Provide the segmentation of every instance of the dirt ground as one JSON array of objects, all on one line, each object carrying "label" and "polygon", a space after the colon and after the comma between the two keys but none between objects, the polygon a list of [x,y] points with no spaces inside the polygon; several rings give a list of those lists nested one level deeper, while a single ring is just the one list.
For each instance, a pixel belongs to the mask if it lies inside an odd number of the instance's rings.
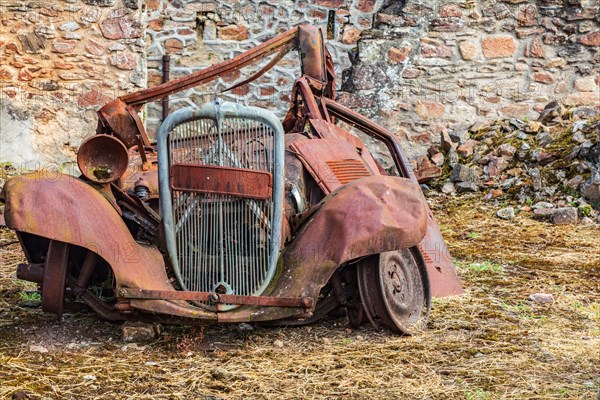
[{"label": "dirt ground", "polygon": [[[312,326],[292,328],[260,328],[245,332],[236,326],[195,328],[164,326],[160,338],[148,343],[124,343],[120,337],[120,324],[106,322],[89,313],[66,314],[61,321],[35,307],[34,287],[14,278],[15,267],[24,261],[15,238],[8,230],[0,231],[0,398],[101,399],[461,399],[473,400],[512,399],[599,399],[600,386],[600,229],[595,226],[552,226],[519,214],[512,222],[493,217],[496,209],[474,200],[433,200],[433,207],[449,245],[466,291],[464,296],[434,300],[430,324],[425,332],[415,337],[400,337],[366,327],[352,331],[344,318],[325,321]],[[529,295],[538,292],[554,294],[555,303],[540,306],[528,300]],[[226,346],[226,350],[202,351],[201,340]]]}]

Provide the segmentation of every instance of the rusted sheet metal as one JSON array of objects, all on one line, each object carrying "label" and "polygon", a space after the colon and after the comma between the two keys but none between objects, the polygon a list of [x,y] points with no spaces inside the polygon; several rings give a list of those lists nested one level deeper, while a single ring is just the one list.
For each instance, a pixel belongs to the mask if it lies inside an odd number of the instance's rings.
[{"label": "rusted sheet metal", "polygon": [[362,159],[367,165],[369,170],[373,172],[376,175],[380,174],[380,167],[366,147],[359,138],[351,134],[333,123],[319,119],[310,119],[309,121],[312,128],[318,132],[318,136],[327,139],[343,140],[351,144],[356,150]]},{"label": "rusted sheet metal", "polygon": [[300,159],[309,173],[314,177],[316,182],[325,194],[329,194],[344,184],[359,178],[374,175],[377,170],[371,171],[367,164],[362,159],[354,146],[347,142],[339,139],[329,138],[331,139],[310,139],[298,140],[291,144],[291,148],[300,154]]},{"label": "rusted sheet metal", "polygon": [[[437,223],[420,189],[419,194],[427,208],[427,231],[419,246],[421,252],[425,260],[430,281],[432,297],[440,297],[463,294],[463,289],[455,270],[446,244],[442,236]],[[331,114],[350,124],[354,125],[362,131],[384,142],[397,162],[397,166],[402,176],[409,178],[416,184],[418,183],[407,159],[398,142],[389,131],[370,120],[340,104],[332,100],[324,98],[322,100]]]},{"label": "rusted sheet metal", "polygon": [[325,60],[325,55],[322,50],[324,47],[323,36],[321,30],[315,27],[308,25],[300,25],[298,28],[298,46],[302,55],[301,59],[302,65],[302,73],[308,77],[314,79],[321,85],[328,83],[327,82],[327,78]]},{"label": "rusted sheet metal", "polygon": [[[168,279],[162,254],[156,247],[142,244],[136,242],[125,224],[113,207],[99,192],[79,179],[67,175],[57,174],[32,173],[9,179],[4,188],[6,199],[5,217],[8,227],[16,231],[25,232],[58,241],[83,247],[93,251],[109,263],[113,270],[118,287],[143,287],[150,290],[174,290]],[[140,300],[135,303],[137,308],[153,312],[162,309],[173,310],[175,315],[199,318],[216,319],[216,314],[199,309],[193,309],[184,304],[170,303],[163,300]]]},{"label": "rusted sheet metal", "polygon": [[[350,183],[329,195],[317,206],[312,208],[313,213],[283,252],[282,263],[283,267],[278,278],[264,294],[273,297],[308,297],[317,298],[320,290],[326,283],[339,265],[362,257],[387,251],[416,246],[422,239],[427,227],[427,208],[420,195],[420,188],[408,179],[386,176],[371,176]],[[218,316],[221,322],[235,322],[247,320],[260,321],[279,319],[294,315],[291,311],[277,308],[267,310],[255,307],[243,307]]]},{"label": "rusted sheet metal", "polygon": [[126,171],[129,162],[129,158],[127,149],[121,141],[113,136],[101,134],[92,136],[84,141],[79,148],[77,155],[77,160],[78,166],[83,175],[92,182],[101,183],[110,183],[120,178]]},{"label": "rusted sheet metal", "polygon": [[98,112],[99,119],[97,133],[101,133],[114,134],[128,149],[138,144],[138,134],[144,146],[149,146],[150,142],[144,129],[143,124],[135,109],[118,98],[104,105]]},{"label": "rusted sheet metal", "polygon": [[227,304],[246,305],[277,307],[310,308],[314,305],[314,300],[310,298],[254,296],[245,296],[226,294],[220,294],[212,292],[171,291],[148,290],[137,288],[122,288],[117,291],[121,297],[136,299],[154,299],[177,300],[197,301]]},{"label": "rusted sheet metal", "polygon": [[256,170],[251,170],[239,168],[205,165],[183,164],[174,164],[171,168],[171,187],[176,190],[189,192],[210,193],[262,200],[271,198],[273,181],[272,176],[269,172]]}]

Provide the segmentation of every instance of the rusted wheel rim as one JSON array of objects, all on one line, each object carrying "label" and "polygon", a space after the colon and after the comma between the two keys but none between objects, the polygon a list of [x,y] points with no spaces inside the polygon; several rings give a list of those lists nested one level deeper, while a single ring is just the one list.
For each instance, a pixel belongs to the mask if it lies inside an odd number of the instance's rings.
[{"label": "rusted wheel rim", "polygon": [[387,310],[388,316],[396,329],[405,334],[413,334],[422,330],[427,325],[430,305],[430,297],[426,280],[427,276],[416,260],[412,251],[408,249],[382,253],[379,258],[379,280],[383,304]]},{"label": "rusted wheel rim", "polygon": [[366,317],[376,329],[385,326],[393,331],[405,334],[414,334],[422,330],[427,324],[430,307],[430,295],[427,275],[422,264],[417,261],[421,259],[416,250],[405,249],[405,250],[387,252],[361,261],[357,269],[358,286]]}]

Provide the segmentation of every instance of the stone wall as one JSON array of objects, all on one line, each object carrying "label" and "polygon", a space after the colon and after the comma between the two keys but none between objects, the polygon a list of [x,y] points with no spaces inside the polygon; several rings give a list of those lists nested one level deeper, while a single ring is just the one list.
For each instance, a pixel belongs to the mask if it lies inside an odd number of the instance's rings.
[{"label": "stone wall", "polygon": [[70,0],[66,1],[0,1],[0,55],[2,62],[0,68],[0,162],[12,162],[25,169],[46,168],[69,170],[73,164],[76,149],[84,138],[94,133],[97,121],[95,111],[109,100],[120,95],[146,86],[144,27],[141,0]]},{"label": "stone wall", "polygon": [[483,121],[501,117],[535,119],[546,104],[555,99],[570,105],[598,102],[600,93],[600,17],[598,0],[584,0],[503,0],[451,2],[397,1],[389,0],[379,9],[374,21],[374,29],[363,32],[358,45],[358,57],[344,86],[348,93],[341,96],[345,102],[359,109],[393,130],[404,140],[405,147],[414,159],[439,143],[443,132],[458,135]]},{"label": "stone wall", "polygon": [[[323,27],[336,65],[340,101],[371,117],[398,134],[412,159],[422,158],[432,146],[437,147],[443,133],[460,133],[486,120],[505,116],[533,120],[547,102],[557,99],[568,104],[598,102],[600,94],[600,21],[598,0],[500,0],[478,1],[350,0],[223,0],[67,0],[52,2],[4,2],[2,7],[0,49],[3,60],[0,70],[2,127],[0,133],[0,161],[73,161],[74,150],[82,138],[92,133],[96,123],[94,110],[109,99],[147,85],[151,87],[161,83],[162,55],[171,54],[171,74],[173,79],[234,56],[275,35],[303,22]],[[233,73],[209,84],[172,96],[170,110],[220,97],[286,112],[292,81],[300,74],[296,54],[290,54],[273,70],[254,83],[221,94],[222,90],[256,71],[260,66]],[[149,104],[143,116],[152,135],[160,122],[161,107],[158,102]]]},{"label": "stone wall", "polygon": [[[163,0],[147,1],[148,77],[150,87],[162,83],[161,62],[163,54],[170,54],[172,78],[191,73],[237,55],[274,36],[299,24],[306,23],[322,27],[323,31],[329,33],[328,47],[334,58],[340,86],[342,73],[351,67],[350,56],[362,29],[371,28],[376,9],[375,3],[368,0],[304,0],[300,1],[284,0],[206,1],[184,0],[171,1]],[[294,79],[298,77],[300,72],[297,53],[289,53],[275,68],[255,82],[226,93],[220,91],[257,71],[260,67],[249,67],[198,88],[191,89],[172,98],[170,110],[187,104],[202,102],[218,97],[273,109],[283,116],[289,104],[289,96]],[[161,108],[159,102],[148,106],[148,129],[151,134],[160,122]]]}]

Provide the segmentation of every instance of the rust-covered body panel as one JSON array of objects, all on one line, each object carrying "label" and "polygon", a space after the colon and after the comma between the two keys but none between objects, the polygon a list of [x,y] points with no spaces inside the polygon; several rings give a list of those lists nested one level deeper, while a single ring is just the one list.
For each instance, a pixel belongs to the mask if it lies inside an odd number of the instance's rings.
[{"label": "rust-covered body panel", "polygon": [[[168,279],[162,254],[155,246],[143,245],[135,241],[126,225],[112,205],[101,193],[81,180],[68,175],[59,174],[31,173],[10,179],[2,190],[6,203],[5,214],[6,224],[10,229],[86,248],[102,257],[112,268],[118,286],[133,287],[141,287],[154,290],[174,290]],[[168,309],[172,314],[216,319],[215,315],[200,309],[190,310],[185,305],[161,300],[132,300],[132,306],[145,310]]]},{"label": "rust-covered body panel", "polygon": [[[283,251],[280,273],[265,294],[277,297],[297,297],[316,298],[335,270],[342,264],[370,255],[396,249],[413,247],[421,241],[426,231],[426,208],[419,198],[419,187],[408,180],[389,176],[373,176],[354,181],[326,197],[320,204],[313,208],[295,238]],[[219,316],[219,321],[227,322],[252,321],[264,321],[284,318],[294,315],[294,310],[274,308],[246,307]]]}]

